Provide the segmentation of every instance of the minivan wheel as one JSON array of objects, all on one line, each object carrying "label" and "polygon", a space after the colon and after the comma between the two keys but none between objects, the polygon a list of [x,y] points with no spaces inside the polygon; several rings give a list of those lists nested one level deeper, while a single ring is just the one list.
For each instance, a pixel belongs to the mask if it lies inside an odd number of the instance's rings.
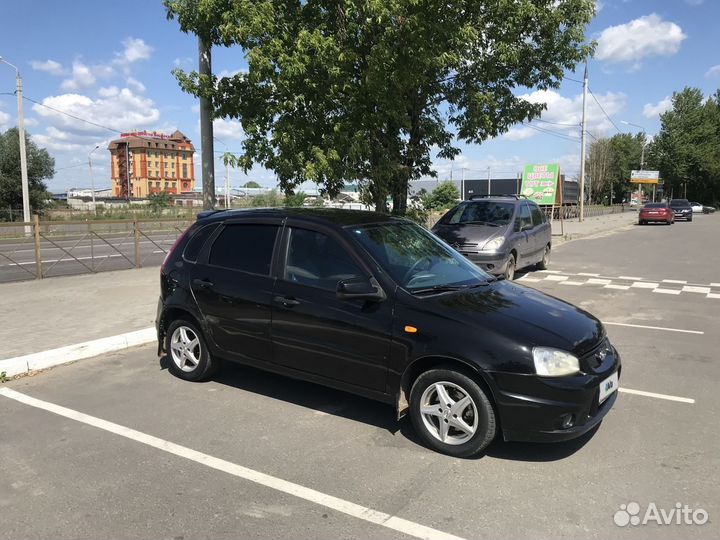
[{"label": "minivan wheel", "polygon": [[456,457],[472,457],[484,451],[496,436],[497,428],[494,410],[487,395],[473,379],[459,372],[449,369],[432,369],[420,375],[413,385],[410,395],[410,415],[415,430],[425,444],[436,451]]},{"label": "minivan wheel", "polygon": [[551,249],[551,248],[550,244],[546,245],[546,246],[544,251],[542,260],[537,264],[537,269],[541,270],[545,270],[548,268]]},{"label": "minivan wheel", "polygon": [[516,267],[516,261],[515,254],[511,253],[508,260],[505,273],[505,278],[509,281],[515,280],[514,279]]},{"label": "minivan wheel", "polygon": [[201,381],[211,376],[216,366],[208,352],[206,343],[202,333],[195,324],[185,320],[177,320],[172,322],[167,331],[166,346],[171,361],[169,367],[170,371],[179,378],[190,381]]}]

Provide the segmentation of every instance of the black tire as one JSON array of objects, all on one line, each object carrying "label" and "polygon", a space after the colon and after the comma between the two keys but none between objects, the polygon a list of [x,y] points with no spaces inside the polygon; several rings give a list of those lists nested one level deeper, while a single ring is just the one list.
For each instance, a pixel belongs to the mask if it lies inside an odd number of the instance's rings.
[{"label": "black tire", "polygon": [[[208,350],[207,343],[202,332],[195,323],[187,320],[179,319],[172,322],[168,328],[166,335],[166,341],[165,345],[169,360],[169,371],[179,378],[193,382],[206,380],[214,374],[218,366],[218,362],[211,357]],[[197,359],[196,363],[190,360],[190,357],[179,353],[173,346],[174,339],[179,338],[183,327],[190,343],[185,347],[191,356]],[[197,340],[197,345],[192,345],[195,339]]]},{"label": "black tire", "polygon": [[[454,369],[436,368],[422,373],[413,384],[410,394],[410,416],[416,432],[425,444],[434,450],[451,456],[464,458],[476,456],[484,451],[495,438],[498,428],[494,409],[488,396],[478,383],[470,377]],[[452,409],[441,405],[436,389],[439,382],[446,390],[451,399],[458,398],[448,405],[455,406],[465,394],[471,400],[465,408],[458,410],[462,422],[469,427],[475,427],[472,435],[453,426],[451,417],[459,418]],[[438,414],[423,415],[420,407],[429,405],[438,405]],[[440,441],[440,422],[446,426],[445,439],[454,443]],[[423,403],[423,399],[427,399],[427,403]]]},{"label": "black tire", "polygon": [[549,261],[551,250],[550,244],[546,244],[544,252],[543,257],[540,262],[536,265],[538,270],[546,270],[549,265]]},{"label": "black tire", "polygon": [[693,220],[693,218],[691,217],[687,219],[688,222],[692,222]]},{"label": "black tire", "polygon": [[509,256],[505,272],[505,278],[509,281],[515,280],[514,279],[517,261],[513,252]]},{"label": "black tire", "polygon": [[639,220],[639,225],[641,225],[641,226],[646,224],[646,222],[642,220]]}]

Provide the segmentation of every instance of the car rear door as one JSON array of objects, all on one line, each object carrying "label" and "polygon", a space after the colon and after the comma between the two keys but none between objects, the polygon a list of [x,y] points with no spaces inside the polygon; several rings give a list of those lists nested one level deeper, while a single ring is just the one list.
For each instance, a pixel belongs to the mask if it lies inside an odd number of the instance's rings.
[{"label": "car rear door", "polygon": [[516,232],[513,244],[518,253],[518,259],[517,263],[518,268],[524,266],[534,248],[531,243],[530,234],[532,227],[532,218],[529,206],[526,201],[522,201],[519,206],[518,212],[515,218],[514,230]]},{"label": "car rear door", "polygon": [[528,233],[529,239],[529,243],[532,247],[532,252],[531,257],[534,262],[539,262],[543,256],[545,247],[551,242],[551,227],[546,218],[545,215],[538,205],[534,203],[528,203],[530,210],[532,219],[533,227]]},{"label": "car rear door", "polygon": [[275,245],[279,238],[280,219],[260,219],[224,223],[206,244],[197,264],[191,269],[191,290],[209,330],[212,342],[223,355],[233,359],[270,362],[272,354],[270,339],[272,301],[274,281],[271,270]]},{"label": "car rear door", "polygon": [[370,272],[347,240],[335,230],[297,220],[289,219],[283,235],[277,283],[275,288],[272,327],[274,361],[287,368],[368,389],[385,392],[386,388],[388,361],[391,343],[392,301],[374,302],[359,300],[340,300],[337,296],[337,281],[359,276],[370,277]]}]

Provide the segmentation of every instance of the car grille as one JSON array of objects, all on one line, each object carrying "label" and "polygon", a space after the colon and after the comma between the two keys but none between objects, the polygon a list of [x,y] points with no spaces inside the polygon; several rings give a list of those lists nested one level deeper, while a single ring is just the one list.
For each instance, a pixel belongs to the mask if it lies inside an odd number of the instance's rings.
[{"label": "car grille", "polygon": [[581,361],[583,369],[591,371],[595,373],[603,373],[612,367],[615,362],[615,353],[607,338],[605,338],[593,349],[588,353],[582,356]]}]

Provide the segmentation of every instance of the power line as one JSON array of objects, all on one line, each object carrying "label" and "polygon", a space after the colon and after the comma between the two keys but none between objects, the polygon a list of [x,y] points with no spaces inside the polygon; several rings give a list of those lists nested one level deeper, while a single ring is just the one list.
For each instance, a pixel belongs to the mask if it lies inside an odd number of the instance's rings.
[{"label": "power line", "polygon": [[607,119],[608,119],[618,132],[618,133],[622,133],[622,132],[615,123],[612,119],[606,112],[597,98],[589,87],[588,86],[588,91],[591,95]]},{"label": "power line", "polygon": [[543,128],[537,126],[529,125],[527,127],[536,131],[553,136],[566,140],[573,142],[579,142],[580,140],[579,138],[564,134],[551,130]]},{"label": "power line", "polygon": [[583,81],[569,77],[565,76],[563,80],[569,80],[578,83],[583,84]]},{"label": "power line", "polygon": [[541,119],[534,119],[533,121],[541,122],[554,125],[563,126],[573,127],[577,127],[581,124],[577,123],[566,123],[554,122]]},{"label": "power line", "polygon": [[99,124],[77,116],[44,104],[26,96],[23,96],[24,99],[29,101],[40,106],[75,119],[97,127],[116,133],[122,133],[121,131]]}]

